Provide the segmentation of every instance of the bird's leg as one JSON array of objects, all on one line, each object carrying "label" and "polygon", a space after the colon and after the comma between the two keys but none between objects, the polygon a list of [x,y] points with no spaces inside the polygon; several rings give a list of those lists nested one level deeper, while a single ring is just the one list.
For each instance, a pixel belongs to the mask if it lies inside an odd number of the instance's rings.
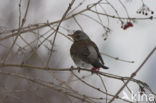
[{"label": "bird's leg", "polygon": [[70,68],[71,72],[72,71],[74,67],[72,65]]},{"label": "bird's leg", "polygon": [[73,69],[75,67],[72,66],[69,68]]},{"label": "bird's leg", "polygon": [[91,69],[94,71],[99,71],[101,69],[99,68],[95,68],[95,67]]},{"label": "bird's leg", "polygon": [[[79,73],[80,73],[80,69],[82,68],[78,67],[77,68]],[[71,66],[71,68],[70,66],[71,70],[75,67]]]},{"label": "bird's leg", "polygon": [[99,68],[95,68],[95,67],[91,69],[91,74],[96,73],[101,69]]},{"label": "bird's leg", "polygon": [[80,73],[80,69],[82,68],[78,67],[77,67],[78,69],[78,73]]}]

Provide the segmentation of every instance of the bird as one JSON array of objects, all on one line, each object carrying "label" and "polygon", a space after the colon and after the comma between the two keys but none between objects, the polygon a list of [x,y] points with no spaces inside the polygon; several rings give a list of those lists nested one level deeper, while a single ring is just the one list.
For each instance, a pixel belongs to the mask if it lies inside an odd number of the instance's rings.
[{"label": "bird", "polygon": [[86,33],[80,30],[77,30],[72,34],[67,35],[73,39],[73,44],[71,45],[70,52],[71,57],[76,65],[76,66],[80,68],[82,67],[87,68],[91,68],[92,71],[99,71],[101,67],[102,68],[105,69],[109,69],[108,67],[104,65],[104,62],[99,51],[98,47],[96,45],[89,37]]}]

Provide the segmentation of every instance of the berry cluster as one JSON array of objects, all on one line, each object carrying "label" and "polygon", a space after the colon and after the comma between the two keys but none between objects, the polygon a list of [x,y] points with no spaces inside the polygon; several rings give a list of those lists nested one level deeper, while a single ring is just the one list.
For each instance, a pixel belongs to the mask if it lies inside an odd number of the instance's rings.
[{"label": "berry cluster", "polygon": [[137,13],[140,14],[147,16],[149,15],[153,15],[154,13],[154,11],[150,10],[148,6],[147,6],[143,3],[141,7],[137,10]]},{"label": "berry cluster", "polygon": [[129,21],[130,22],[122,23],[122,24],[121,28],[125,30],[131,27],[133,27],[133,24]]}]

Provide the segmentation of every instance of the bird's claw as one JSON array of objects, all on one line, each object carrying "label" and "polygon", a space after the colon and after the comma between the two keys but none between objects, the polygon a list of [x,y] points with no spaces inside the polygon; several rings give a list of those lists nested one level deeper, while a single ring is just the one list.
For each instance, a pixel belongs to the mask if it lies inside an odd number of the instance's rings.
[{"label": "bird's claw", "polygon": [[[77,67],[79,74],[81,69],[80,67],[79,67]],[[70,68],[71,70],[75,68],[73,67],[72,65]]]},{"label": "bird's claw", "polygon": [[70,68],[71,72],[72,71],[74,67],[72,65]]},{"label": "bird's claw", "polygon": [[69,68],[73,69],[75,67],[72,66]]},{"label": "bird's claw", "polygon": [[82,68],[78,67],[77,67],[78,69],[78,73],[80,73],[80,69]]}]

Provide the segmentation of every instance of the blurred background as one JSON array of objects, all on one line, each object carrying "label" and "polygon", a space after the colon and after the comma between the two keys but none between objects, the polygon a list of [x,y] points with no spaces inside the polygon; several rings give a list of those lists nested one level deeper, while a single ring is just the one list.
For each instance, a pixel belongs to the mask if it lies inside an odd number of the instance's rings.
[{"label": "blurred background", "polygon": [[[104,15],[100,15],[88,10],[62,22],[57,35],[55,42],[54,41],[54,31],[59,23],[56,23],[50,26],[45,26],[34,30],[30,30],[35,24],[39,26],[53,22],[61,19],[64,13],[68,7],[71,0],[30,0],[30,4],[28,9],[28,13],[26,17],[26,21],[23,27],[27,27],[22,31],[27,30],[29,31],[22,33],[11,50],[10,49],[17,36],[13,36],[3,39],[7,36],[15,32],[16,33],[19,26],[19,19],[21,14],[21,19],[23,18],[27,7],[28,0],[0,0],[0,59],[1,63],[16,64],[34,65],[43,67],[47,66],[53,68],[69,68],[75,65],[71,59],[69,50],[72,43],[71,39],[70,39],[65,36],[76,30],[82,30],[89,35],[89,36],[98,46],[106,65],[111,69],[107,70],[99,70],[103,72],[125,77],[129,77],[139,66],[150,52],[156,45],[156,19],[128,19],[131,18],[148,18],[152,16],[155,17],[155,14],[151,13],[156,11],[156,1],[152,0],[103,0],[96,6],[92,8],[92,10],[109,15],[120,17],[120,19],[111,17]],[[59,92],[50,88],[47,86],[40,85],[29,81],[31,77],[34,78],[53,87],[73,89],[82,96],[85,95],[92,97],[105,98],[105,94],[91,88],[79,80],[69,71],[66,72],[62,71],[45,71],[13,66],[5,67],[1,66],[1,72],[6,72],[6,74],[0,72],[0,103],[35,103],[33,102],[42,103],[67,103],[72,101],[76,103],[86,102],[66,95],[66,93]],[[150,87],[156,94],[156,84],[155,80],[156,70],[156,52],[151,57],[134,78],[147,83]],[[105,91],[101,80],[97,75],[93,75],[89,72],[82,71],[79,73],[76,71],[73,72],[80,77],[84,77],[85,81],[102,90]],[[76,0],[72,6],[72,8],[67,15],[68,17],[81,11],[99,1],[93,0]],[[115,94],[119,88],[123,85],[122,81],[106,77],[102,77],[107,89],[107,92],[111,94]],[[138,92],[139,88],[135,83],[131,82],[127,86],[135,92]],[[30,77],[29,80],[23,79],[18,76],[12,76],[8,73],[16,73],[23,76]],[[106,103],[105,99],[91,99],[98,103]],[[132,23],[134,25],[125,29],[121,28],[126,26],[128,22]],[[125,101],[117,100],[113,103],[125,103]],[[143,12],[148,14],[146,15],[141,13]],[[128,91],[126,87],[124,91]],[[54,51],[51,51],[52,46]],[[122,98],[122,91],[120,95]],[[20,3],[21,7],[18,7]],[[55,46],[53,47],[53,41]],[[22,20],[20,20],[21,24]]]}]

